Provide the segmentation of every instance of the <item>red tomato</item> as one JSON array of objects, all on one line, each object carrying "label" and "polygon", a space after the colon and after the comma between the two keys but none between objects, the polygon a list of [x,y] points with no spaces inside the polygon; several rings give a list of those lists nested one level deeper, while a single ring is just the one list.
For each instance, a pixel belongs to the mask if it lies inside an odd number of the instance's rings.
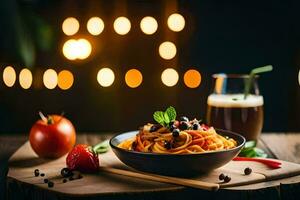
[{"label": "red tomato", "polygon": [[70,121],[62,116],[58,115],[49,115],[47,118],[40,114],[42,119],[37,121],[33,126],[30,131],[30,135],[29,140],[32,148],[39,157],[48,158],[57,158],[63,156],[71,150],[75,144],[76,139],[76,135],[74,127]]}]

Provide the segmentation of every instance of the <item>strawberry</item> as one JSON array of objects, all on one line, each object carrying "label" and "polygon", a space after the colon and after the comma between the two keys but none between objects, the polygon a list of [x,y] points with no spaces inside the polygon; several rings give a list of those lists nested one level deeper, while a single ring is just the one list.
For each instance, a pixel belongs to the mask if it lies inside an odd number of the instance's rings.
[{"label": "strawberry", "polygon": [[94,151],[92,147],[84,144],[78,144],[70,151],[66,159],[66,163],[68,168],[71,170],[77,170],[83,172],[90,173],[97,172],[99,168],[99,164],[98,153]]}]

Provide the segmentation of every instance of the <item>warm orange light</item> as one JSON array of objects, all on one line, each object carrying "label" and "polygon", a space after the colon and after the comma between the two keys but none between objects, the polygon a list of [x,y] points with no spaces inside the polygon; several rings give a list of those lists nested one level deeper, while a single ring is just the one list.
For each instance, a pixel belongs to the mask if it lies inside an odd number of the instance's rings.
[{"label": "warm orange light", "polygon": [[69,17],[64,20],[62,25],[62,29],[65,34],[69,36],[73,35],[77,33],[79,29],[79,23],[77,19],[73,17]]},{"label": "warm orange light", "polygon": [[172,31],[177,32],[182,31],[185,26],[185,20],[183,16],[177,13],[173,13],[175,14],[170,15],[168,18],[167,22],[168,26]]},{"label": "warm orange light", "polygon": [[12,66],[8,66],[4,69],[3,74],[3,80],[6,86],[8,87],[12,87],[14,84],[16,80],[16,73],[13,67]]},{"label": "warm orange light", "polygon": [[136,88],[137,87],[141,84],[143,79],[142,74],[139,70],[135,69],[130,69],[125,75],[125,81],[128,86],[132,88]]},{"label": "warm orange light", "polygon": [[130,30],[131,28],[131,24],[128,18],[124,17],[118,17],[114,22],[114,29],[118,34],[123,35],[127,34]]},{"label": "warm orange light", "polygon": [[192,70],[188,70],[184,75],[184,82],[187,87],[192,88],[196,88],[200,85],[201,81],[201,75],[197,70],[191,69]]},{"label": "warm orange light", "polygon": [[70,71],[66,70],[61,70],[63,71],[59,72],[58,77],[58,85],[62,90],[66,90],[72,87],[74,80],[73,74]]},{"label": "warm orange light", "polygon": [[175,44],[169,41],[165,41],[167,42],[163,42],[159,47],[159,52],[160,56],[164,59],[169,60],[175,57],[175,56],[177,52],[177,50]]},{"label": "warm orange light", "polygon": [[81,38],[82,39],[74,40],[76,39],[71,39],[67,41],[64,43],[62,51],[64,56],[68,59],[71,60],[81,59],[82,60],[87,58],[90,56],[92,49],[92,47],[89,41]]},{"label": "warm orange light", "polygon": [[32,84],[33,78],[32,74],[30,70],[26,68],[25,68],[23,69],[22,69],[19,75],[19,82],[22,88],[24,89],[28,89],[30,88]]},{"label": "warm orange light", "polygon": [[97,80],[100,85],[104,87],[108,87],[112,85],[114,81],[115,77],[114,72],[109,68],[103,68],[99,70],[97,74]]},{"label": "warm orange light", "polygon": [[54,89],[57,85],[58,79],[56,71],[52,69],[48,69],[44,72],[43,77],[43,81],[46,88],[50,89]]},{"label": "warm orange light", "polygon": [[102,19],[98,17],[93,17],[89,19],[87,23],[87,29],[89,33],[93,35],[97,35],[101,34],[104,29],[104,23]]},{"label": "warm orange light", "polygon": [[168,68],[166,69],[162,72],[161,79],[163,83],[164,84],[169,87],[175,86],[177,84],[179,77],[178,73],[175,69],[171,68]]},{"label": "warm orange light", "polygon": [[140,23],[140,27],[142,31],[146,34],[150,35],[155,33],[157,31],[158,25],[157,21],[155,20],[156,19],[150,16],[147,16],[143,18]]}]

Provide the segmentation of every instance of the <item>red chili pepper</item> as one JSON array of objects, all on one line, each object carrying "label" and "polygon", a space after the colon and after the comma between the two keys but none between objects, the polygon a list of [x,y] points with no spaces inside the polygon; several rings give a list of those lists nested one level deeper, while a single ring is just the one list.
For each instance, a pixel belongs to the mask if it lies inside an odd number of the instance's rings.
[{"label": "red chili pepper", "polygon": [[281,168],[281,163],[279,162],[267,159],[255,158],[240,157],[236,157],[232,160],[237,161],[253,161],[262,163],[266,165],[271,168],[276,169]]}]

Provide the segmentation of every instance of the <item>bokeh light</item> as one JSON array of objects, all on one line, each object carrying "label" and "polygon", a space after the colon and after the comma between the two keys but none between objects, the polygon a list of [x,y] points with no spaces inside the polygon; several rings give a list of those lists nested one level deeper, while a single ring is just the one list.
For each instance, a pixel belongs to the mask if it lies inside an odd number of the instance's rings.
[{"label": "bokeh light", "polygon": [[81,39],[77,40],[77,47],[79,50],[77,56],[78,59],[85,59],[91,54],[92,48],[92,47],[89,41],[85,39]]},{"label": "bokeh light", "polygon": [[300,71],[299,69],[298,76],[298,82],[300,86]]},{"label": "bokeh light", "polygon": [[142,74],[139,70],[135,69],[131,69],[127,71],[125,75],[125,81],[128,86],[132,88],[136,88],[137,87],[141,84],[143,79]]},{"label": "bokeh light", "polygon": [[109,68],[103,68],[99,70],[97,74],[97,80],[100,85],[104,87],[108,87],[112,85],[114,81],[115,77],[114,72]]},{"label": "bokeh light", "polygon": [[201,81],[201,75],[197,70],[191,69],[187,71],[184,75],[184,82],[187,87],[192,88],[196,88],[200,85]]},{"label": "bokeh light", "polygon": [[57,86],[58,80],[57,74],[55,70],[51,69],[47,69],[44,73],[43,76],[43,80],[45,87],[49,89],[53,89]]},{"label": "bokeh light", "polygon": [[73,17],[69,17],[64,20],[62,25],[62,29],[65,34],[69,36],[76,34],[78,31],[80,26],[78,20],[75,18]]},{"label": "bokeh light", "polygon": [[20,86],[24,89],[28,89],[30,88],[32,84],[33,78],[32,74],[30,70],[26,68],[25,68],[23,69],[22,69],[19,75],[19,80]]},{"label": "bokeh light", "polygon": [[158,26],[158,24],[155,18],[154,18],[150,16],[147,16],[143,18],[140,23],[140,27],[143,32],[148,35],[154,34],[157,30]]},{"label": "bokeh light", "polygon": [[62,90],[66,90],[72,87],[74,81],[74,77],[72,73],[73,72],[71,72],[67,70],[61,70],[63,71],[59,72],[58,77],[58,87],[62,89]]},{"label": "bokeh light", "polygon": [[166,69],[162,72],[161,79],[163,83],[164,84],[169,87],[175,86],[177,84],[179,77],[179,76],[176,70],[172,68],[168,68]]},{"label": "bokeh light", "polygon": [[69,39],[71,40],[68,40],[64,43],[63,48],[63,53],[66,58],[70,60],[75,60],[77,57],[79,49],[77,47],[77,40],[73,39]]},{"label": "bokeh light", "polygon": [[87,29],[89,33],[93,35],[97,35],[101,34],[104,29],[104,23],[102,19],[98,17],[93,17],[89,19],[87,23]]},{"label": "bokeh light", "polygon": [[6,86],[11,87],[15,84],[16,78],[16,73],[13,67],[12,66],[8,66],[4,69],[3,74],[3,80]]},{"label": "bokeh light", "polygon": [[183,29],[185,26],[185,20],[183,16],[177,13],[175,13],[171,15],[168,18],[167,22],[169,29],[170,29],[175,32],[179,32],[179,31],[183,30]]},{"label": "bokeh light", "polygon": [[128,18],[124,17],[118,17],[114,22],[114,29],[118,34],[123,35],[127,34],[130,30],[131,28],[131,24]]},{"label": "bokeh light", "polygon": [[175,56],[177,52],[177,50],[175,44],[169,41],[167,41],[160,44],[159,49],[159,55],[164,59],[169,60],[175,57]]},{"label": "bokeh light", "polygon": [[85,39],[81,39],[75,40],[76,39],[72,39],[68,40],[64,43],[62,51],[64,56],[68,59],[70,60],[81,59],[81,60],[85,59],[89,57],[92,51],[92,47],[89,41]]}]

